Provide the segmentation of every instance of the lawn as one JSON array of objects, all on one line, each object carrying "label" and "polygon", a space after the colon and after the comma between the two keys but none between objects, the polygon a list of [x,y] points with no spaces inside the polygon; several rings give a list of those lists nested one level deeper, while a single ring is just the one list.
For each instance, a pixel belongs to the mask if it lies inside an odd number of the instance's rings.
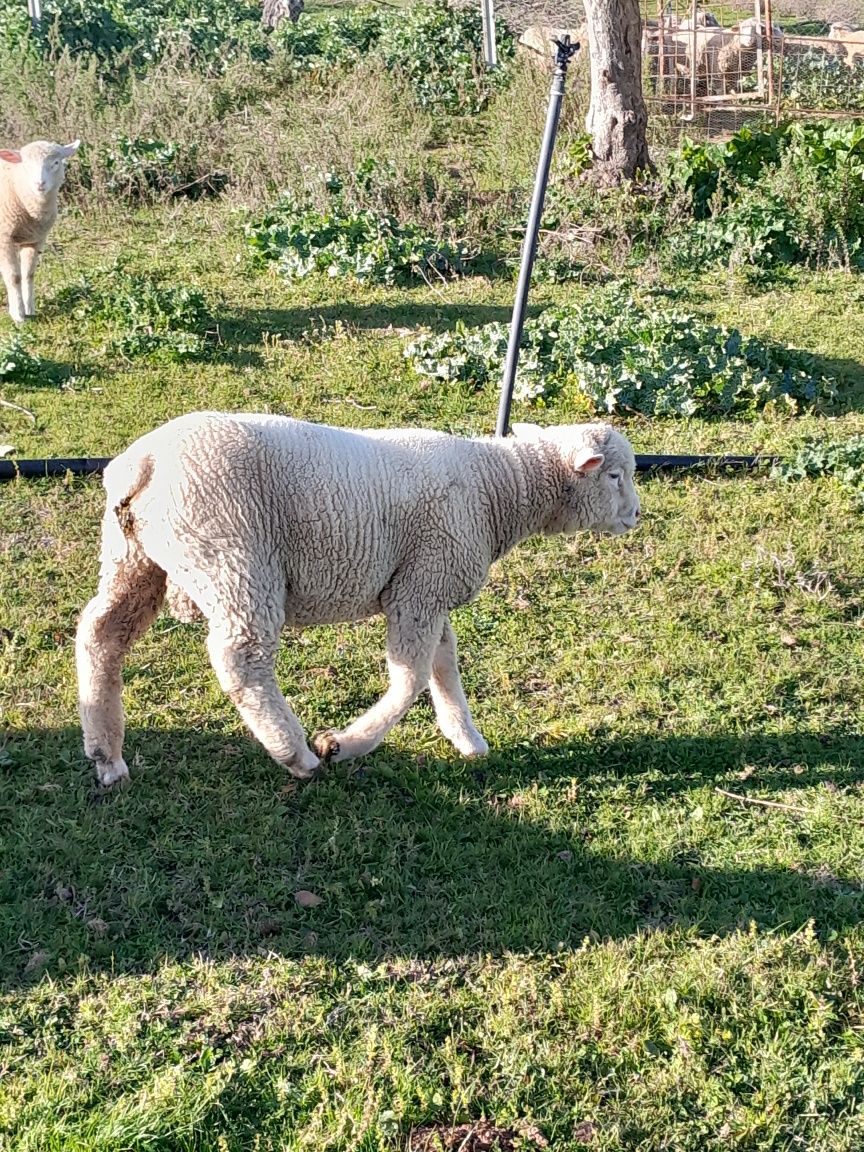
[{"label": "lawn", "polygon": [[[454,614],[466,691],[491,752],[485,761],[461,761],[437,732],[429,703],[421,700],[375,754],[298,785],[252,741],[209,669],[202,628],[162,617],[132,652],[124,673],[130,786],[102,792],[80,746],[72,650],[77,614],[96,588],[102,492],[98,479],[0,485],[0,1148],[16,1152],[268,1152],[482,1148],[481,1133],[498,1126],[501,1149],[856,1152],[864,1146],[864,545],[860,502],[832,477],[788,483],[763,473],[643,479],[641,528],[622,538],[533,539],[498,565],[479,600]],[[34,379],[1,385],[0,438],[23,456],[110,455],[159,422],[196,407],[274,411],[345,426],[422,425],[472,435],[494,428],[496,390],[419,380],[402,354],[413,331],[507,319],[515,286],[509,272],[390,287],[315,277],[292,285],[248,258],[241,197],[134,208],[103,201],[87,210],[71,197],[36,282],[40,313],[27,338],[42,367]],[[798,270],[760,288],[716,271],[672,285],[682,307],[806,353],[841,382],[838,403],[822,414],[731,420],[621,418],[637,451],[792,453],[812,435],[837,439],[864,432],[864,288],[855,272]],[[206,302],[206,355],[171,363],[113,349],[110,330],[68,291],[122,255],[131,267],[198,289]],[[308,732],[343,724],[375,700],[385,683],[381,621],[287,635],[278,663],[279,680]],[[584,403],[566,391],[546,408],[517,404],[513,418],[551,424],[584,418]],[[531,308],[587,300],[591,281],[538,285]]]}]

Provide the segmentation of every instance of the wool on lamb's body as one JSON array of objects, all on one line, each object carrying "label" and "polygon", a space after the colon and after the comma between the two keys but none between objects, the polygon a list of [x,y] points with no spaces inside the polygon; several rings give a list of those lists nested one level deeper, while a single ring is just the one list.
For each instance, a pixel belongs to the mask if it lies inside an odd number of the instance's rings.
[{"label": "wool on lamb's body", "polygon": [[17,324],[35,314],[34,276],[37,262],[58,213],[58,195],[65,178],[66,164],[79,148],[77,140],[65,146],[50,142],[37,141],[26,145],[19,150],[0,149],[0,270],[7,292],[9,313]]},{"label": "wool on lamb's body", "polygon": [[122,755],[121,666],[126,651],[155,618],[164,597],[182,619],[197,609],[209,622],[208,651],[221,685],[269,753],[298,776],[309,776],[319,765],[274,679],[274,661],[282,628],[356,620],[382,612],[388,619],[389,691],[345,731],[320,737],[315,747],[324,758],[345,759],[371,751],[428,685],[443,734],[465,755],[485,754],[487,745],[473,724],[459,679],[449,611],[477,596],[493,563],[529,534],[586,531],[621,533],[635,526],[639,513],[632,448],[622,435],[603,423],[546,430],[516,425],[516,439],[465,439],[419,430],[351,431],[272,416],[197,413],[182,417],[142,437],[106,468],[100,589],[80,618],[77,641],[80,706],[86,749],[105,785],[129,774]]}]

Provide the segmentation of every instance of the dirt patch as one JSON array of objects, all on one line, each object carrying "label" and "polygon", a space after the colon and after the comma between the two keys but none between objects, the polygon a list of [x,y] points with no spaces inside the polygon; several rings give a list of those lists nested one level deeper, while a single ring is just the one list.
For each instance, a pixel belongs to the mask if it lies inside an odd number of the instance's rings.
[{"label": "dirt patch", "polygon": [[414,1129],[409,1140],[408,1152],[514,1152],[517,1148],[523,1150],[532,1145],[537,1148],[548,1148],[548,1142],[536,1127],[528,1124],[505,1128],[486,1122],[453,1126],[432,1125]]}]

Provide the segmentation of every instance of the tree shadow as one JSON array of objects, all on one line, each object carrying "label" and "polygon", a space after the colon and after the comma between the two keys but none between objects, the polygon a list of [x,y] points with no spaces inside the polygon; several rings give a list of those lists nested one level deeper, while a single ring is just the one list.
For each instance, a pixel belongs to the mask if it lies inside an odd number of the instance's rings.
[{"label": "tree shadow", "polygon": [[[512,315],[510,307],[456,303],[416,303],[408,301],[400,304],[374,302],[367,305],[355,303],[313,305],[291,308],[237,309],[222,315],[219,320],[220,335],[227,347],[261,342],[265,334],[298,337],[330,329],[339,324],[361,331],[385,333],[389,330],[424,328],[437,332],[451,330],[458,322],[473,328],[493,322],[508,323]],[[540,308],[529,308],[529,314],[536,314]]]},{"label": "tree shadow", "polygon": [[[472,329],[494,322],[509,324],[512,314],[511,307],[477,304],[408,302],[398,304],[374,302],[367,305],[356,303],[310,305],[301,307],[236,309],[220,315],[215,328],[217,335],[212,352],[213,358],[241,367],[261,364],[261,357],[252,346],[261,344],[266,337],[295,339],[326,338],[338,324],[360,332],[399,335],[421,328],[437,333],[451,331],[459,324]],[[837,380],[838,397],[822,406],[829,411],[864,411],[864,364],[850,358],[825,356],[765,340],[772,361],[781,365],[791,362],[817,376],[826,376]],[[543,312],[543,303],[528,306],[527,317],[534,317]],[[674,290],[662,294],[678,299]]]},{"label": "tree shadow", "polygon": [[[751,784],[734,776],[744,764],[760,792],[789,787],[850,787],[864,780],[864,738],[846,733],[613,739],[540,747],[500,748],[482,763],[409,756],[385,746],[361,765],[334,765],[312,784],[297,785],[250,740],[211,729],[131,730],[126,741],[134,778],[130,786],[101,793],[80,751],[80,731],[73,727],[12,732],[0,748],[0,806],[5,814],[4,867],[0,881],[0,983],[11,984],[86,960],[92,968],[153,970],[165,960],[203,954],[217,959],[247,955],[320,953],[336,959],[405,957],[424,962],[437,958],[576,947],[586,938],[615,939],[664,928],[720,936],[754,921],[765,929],[792,933],[812,919],[821,935],[858,923],[864,911],[863,886],[819,870],[708,864],[697,850],[652,860],[618,855],[603,847],[591,816],[604,796],[623,794],[647,809],[664,800],[717,781],[745,795]],[[533,814],[532,788],[568,796],[553,825]],[[764,816],[806,831],[806,816],[762,810]],[[302,889],[322,898],[317,907],[301,908],[294,897]]]}]

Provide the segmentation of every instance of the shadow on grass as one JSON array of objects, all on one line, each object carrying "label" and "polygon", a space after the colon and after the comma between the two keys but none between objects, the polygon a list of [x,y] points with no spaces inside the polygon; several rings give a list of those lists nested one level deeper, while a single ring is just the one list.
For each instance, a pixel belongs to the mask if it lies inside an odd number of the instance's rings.
[{"label": "shadow on grass", "polygon": [[[675,927],[705,935],[727,933],[753,920],[763,928],[792,933],[813,918],[820,934],[858,923],[864,913],[864,889],[842,879],[786,869],[703,863],[697,851],[656,863],[597,848],[593,814],[612,790],[646,809],[672,796],[716,782],[746,795],[751,785],[735,776],[746,763],[758,791],[823,784],[838,790],[864,780],[864,737],[845,734],[691,738],[667,737],[500,749],[483,762],[413,758],[383,747],[362,766],[335,765],[313,784],[297,785],[251,741],[206,730],[130,730],[126,745],[133,771],[132,785],[102,794],[81,754],[77,728],[12,732],[0,750],[0,807],[4,814],[4,867],[0,877],[0,982],[16,984],[37,952],[50,972],[87,959],[91,966],[150,970],[171,957],[319,953],[336,958],[406,956],[425,959],[578,946],[586,936],[615,939],[646,930]],[[811,817],[762,809],[759,816],[805,844]],[[531,790],[536,784],[553,819],[532,817]],[[293,897],[302,888],[323,897],[320,906],[302,910]]]},{"label": "shadow on grass", "polygon": [[[240,366],[261,363],[255,350],[244,346],[260,344],[266,336],[297,338],[315,333],[324,335],[338,323],[362,332],[397,333],[399,329],[427,329],[437,333],[453,330],[459,322],[471,329],[495,322],[509,324],[512,312],[509,307],[477,304],[408,302],[403,304],[373,303],[366,305],[355,303],[311,305],[301,307],[237,310],[220,316],[217,327],[219,344],[214,350],[214,357]],[[833,378],[838,384],[838,398],[824,408],[831,412],[864,411],[864,364],[852,359],[821,355],[767,342],[774,360],[783,363],[791,355],[795,362],[813,375]],[[530,318],[543,311],[543,305],[531,305],[526,312]]]},{"label": "shadow on grass", "polygon": [[[477,327],[493,322],[509,323],[512,309],[502,306],[456,303],[414,303],[410,301],[400,305],[376,302],[365,305],[355,303],[311,305],[304,307],[237,310],[220,317],[219,328],[222,340],[229,346],[262,341],[264,334],[298,336],[332,326],[338,323],[363,331],[384,331],[391,328],[427,328],[437,332],[451,330],[458,321],[469,327]],[[529,308],[529,314],[537,314],[539,308]]]}]

